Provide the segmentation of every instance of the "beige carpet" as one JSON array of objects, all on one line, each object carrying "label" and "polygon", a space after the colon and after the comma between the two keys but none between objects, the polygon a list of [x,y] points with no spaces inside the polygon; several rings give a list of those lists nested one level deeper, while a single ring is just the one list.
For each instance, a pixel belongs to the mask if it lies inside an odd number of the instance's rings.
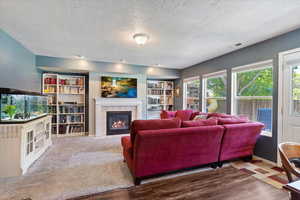
[{"label": "beige carpet", "polygon": [[92,137],[74,137],[72,138],[57,138],[53,140],[54,144],[29,170],[27,174],[21,177],[0,179],[0,199],[14,199],[18,200],[29,197],[34,200],[63,199],[107,190],[115,188],[130,186],[132,185],[132,180],[128,169],[122,160],[120,137],[114,137],[103,139],[99,139]]},{"label": "beige carpet", "polygon": [[[103,139],[91,137],[53,138],[53,145],[49,149],[38,161],[33,164],[26,175],[20,177],[0,179],[0,200],[6,200],[11,199],[16,200],[20,200],[24,198],[31,198],[34,200],[52,200],[63,199],[90,194],[97,193],[117,188],[129,187],[133,185],[131,176],[126,164],[123,162],[121,145],[119,136],[114,136]],[[183,173],[179,173],[145,181],[143,182],[149,182],[202,171],[211,170],[211,168],[203,168]]]}]

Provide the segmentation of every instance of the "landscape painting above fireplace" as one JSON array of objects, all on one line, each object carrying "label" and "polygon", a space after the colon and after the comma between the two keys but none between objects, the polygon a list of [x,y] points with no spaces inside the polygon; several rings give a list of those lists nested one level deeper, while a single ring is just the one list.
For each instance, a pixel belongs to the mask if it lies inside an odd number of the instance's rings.
[{"label": "landscape painting above fireplace", "polygon": [[102,76],[101,79],[101,96],[105,98],[137,98],[137,79],[133,78],[116,77]]}]

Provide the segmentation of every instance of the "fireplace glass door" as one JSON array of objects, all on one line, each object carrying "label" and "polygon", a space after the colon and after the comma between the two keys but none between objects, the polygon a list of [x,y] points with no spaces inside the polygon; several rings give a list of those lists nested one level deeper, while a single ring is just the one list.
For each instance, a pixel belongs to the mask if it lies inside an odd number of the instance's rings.
[{"label": "fireplace glass door", "polygon": [[108,111],[107,114],[107,135],[113,135],[124,134],[128,134],[130,130],[131,116],[131,111]]}]

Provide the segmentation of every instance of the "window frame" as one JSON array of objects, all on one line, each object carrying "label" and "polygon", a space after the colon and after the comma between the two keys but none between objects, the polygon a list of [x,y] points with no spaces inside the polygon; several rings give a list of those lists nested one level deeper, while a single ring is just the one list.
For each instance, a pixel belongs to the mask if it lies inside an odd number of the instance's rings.
[{"label": "window frame", "polygon": [[[227,100],[227,81],[226,83],[226,96],[224,97],[207,97],[207,87],[206,89],[207,83],[207,79],[210,78],[216,78],[225,75],[227,80],[227,70],[225,69],[226,70],[222,70],[211,73],[206,74],[202,75],[202,107],[202,112],[206,112],[206,100],[210,99],[214,99]],[[226,103],[227,105],[227,102]],[[225,112],[226,114],[226,111]]]},{"label": "window frame", "polygon": [[197,110],[200,110],[200,91],[201,87],[200,76],[192,76],[194,77],[190,77],[183,80],[183,109],[187,109],[187,83],[190,82],[197,80],[199,80],[199,87],[198,92],[199,106],[198,104],[199,109]]},{"label": "window frame", "polygon": [[[247,72],[257,70],[261,70],[265,69],[272,68],[272,80],[274,85],[274,64],[272,59],[268,60],[267,60],[260,62],[253,63],[246,65],[240,66],[232,68],[231,74],[232,78],[231,83],[231,109],[230,113],[236,116],[237,112],[236,100],[247,99],[247,100],[256,99],[270,99],[272,102],[272,128],[273,126],[273,112],[274,108],[273,101],[273,94],[270,96],[237,96],[237,73],[242,72]],[[268,137],[272,137],[273,127],[270,133],[270,131],[265,131],[263,130],[261,134]]]}]

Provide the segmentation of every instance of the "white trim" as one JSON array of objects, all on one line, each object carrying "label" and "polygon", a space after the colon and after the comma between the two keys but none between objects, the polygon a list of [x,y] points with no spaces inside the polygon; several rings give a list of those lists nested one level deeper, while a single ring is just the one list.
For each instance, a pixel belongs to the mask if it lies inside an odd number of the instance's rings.
[{"label": "white trim", "polygon": [[[283,88],[283,70],[284,68],[283,57],[289,54],[293,53],[300,52],[300,48],[296,48],[291,50],[285,51],[278,53],[278,97],[282,97],[280,98],[278,98],[278,113],[277,118],[278,122],[277,135],[277,146],[282,142],[283,126],[283,97],[284,99],[283,93],[284,95]],[[277,165],[281,165],[281,161],[279,151],[277,148]]]},{"label": "white trim", "polygon": [[272,96],[236,96],[235,98],[239,100],[242,100],[240,99],[245,100],[258,99],[262,100],[260,99],[267,100],[272,100]]},{"label": "white trim", "polygon": [[[187,97],[188,99],[187,94],[187,83],[194,81],[195,81],[199,80],[200,82],[200,76],[193,76],[195,77],[190,77],[183,80],[183,96],[182,94],[183,102],[183,109],[187,109]],[[199,88],[198,97],[199,95],[200,90],[200,86],[199,84]]]},{"label": "white trim", "polygon": [[255,96],[254,97],[250,96],[238,96],[236,95],[237,91],[237,83],[236,85],[237,79],[237,73],[242,72],[246,72],[256,70],[264,69],[269,68],[273,68],[273,60],[271,59],[263,61],[245,65],[232,68],[232,75],[231,73],[232,78],[232,82],[231,89],[232,93],[231,98],[231,114],[237,114],[237,110],[236,106],[237,104],[236,100],[241,99],[252,99],[256,98],[263,99],[271,99],[272,101],[272,97],[270,96],[265,96],[261,97]]},{"label": "white trim", "polygon": [[142,119],[142,101],[137,99],[105,99],[98,97],[94,98],[95,104],[95,136],[98,137],[105,136],[106,134],[106,118],[104,117],[103,116],[106,111],[107,107],[111,109],[112,107],[119,108],[125,107],[127,112],[127,110],[135,110],[135,117],[132,117],[132,120],[137,120]]},{"label": "white trim", "polygon": [[200,78],[200,76],[194,76],[192,77],[191,77],[183,79],[183,82],[188,82],[196,80],[199,80]]},{"label": "white trim", "polygon": [[224,73],[226,77],[227,73],[227,70],[226,69],[224,70],[219,71],[206,74],[203,74],[202,76],[203,80],[205,78],[212,78],[222,76]]},{"label": "white trim", "polygon": [[202,94],[202,100],[201,98],[202,104],[201,111],[204,112],[206,112],[206,93],[205,95],[206,91],[206,79],[208,78],[202,78],[202,86],[201,90]]},{"label": "white trim", "polygon": [[[273,67],[273,61],[274,60],[270,59],[268,60],[267,60],[259,62],[249,64],[235,67],[232,68],[232,73],[240,72],[244,72],[249,71],[262,69],[266,68]],[[270,66],[265,66],[267,65],[272,65]]]},{"label": "white trim", "polygon": [[215,99],[222,100],[226,100],[226,97],[207,97],[204,99]]},{"label": "white trim", "polygon": [[[202,75],[202,108],[202,112],[206,112],[206,100],[209,99],[222,99],[226,100],[226,97],[207,97],[206,95],[207,83],[207,79],[211,78],[215,78],[223,76],[225,76],[227,81],[227,78],[227,70],[223,70],[219,71]],[[226,83],[226,89],[227,87],[227,82]]]}]

